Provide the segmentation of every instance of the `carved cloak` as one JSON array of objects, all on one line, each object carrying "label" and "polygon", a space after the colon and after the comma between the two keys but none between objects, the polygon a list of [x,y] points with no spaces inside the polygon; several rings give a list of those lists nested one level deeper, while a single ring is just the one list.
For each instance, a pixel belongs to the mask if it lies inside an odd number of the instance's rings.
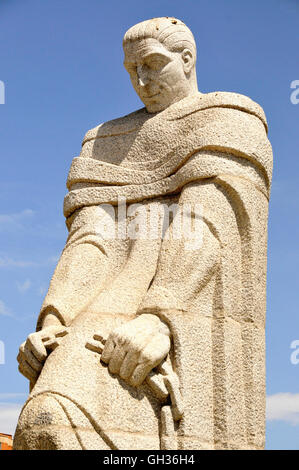
[{"label": "carved cloak", "polygon": [[[73,160],[67,183],[69,190],[64,203],[64,211],[70,233],[66,247],[57,267],[39,317],[38,330],[47,311],[54,311],[71,332],[49,357],[27,403],[41,395],[55,396],[65,411],[70,407],[80,445],[84,448],[156,449],[160,447],[186,449],[241,448],[263,448],[265,411],[264,352],[267,216],[272,167],[272,152],[267,136],[267,124],[262,108],[247,97],[231,93],[216,92],[189,97],[154,115],[148,114],[144,109],[97,127],[86,134],[80,156]],[[143,312],[155,313],[170,326],[173,337],[171,361],[179,377],[185,415],[173,428],[173,435],[160,440],[159,421],[160,406],[146,384],[136,391],[108,373],[95,353],[84,350],[84,345],[90,336],[100,328],[104,336],[120,322],[126,321]],[[156,203],[200,203],[203,208],[203,244],[196,252],[185,251],[184,241],[160,240],[110,241],[99,239],[96,225],[102,220],[97,208],[102,204],[116,205],[124,197],[128,206],[141,201],[147,208]],[[100,277],[99,262],[108,274],[87,297],[72,282],[67,266],[72,260],[72,250],[87,245],[98,252],[94,259],[94,273]],[[63,362],[64,380],[55,377],[55,363]],[[90,440],[80,430],[85,418],[91,425]],[[70,386],[76,380],[82,383],[82,387]],[[70,354],[73,337],[77,346]]]}]

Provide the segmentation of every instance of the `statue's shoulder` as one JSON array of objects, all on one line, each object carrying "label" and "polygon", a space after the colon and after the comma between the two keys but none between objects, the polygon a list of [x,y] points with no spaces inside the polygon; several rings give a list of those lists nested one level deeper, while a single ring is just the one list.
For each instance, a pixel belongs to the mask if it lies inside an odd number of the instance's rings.
[{"label": "statue's shoulder", "polygon": [[82,145],[91,140],[98,138],[98,137],[113,136],[129,133],[137,129],[142,125],[147,118],[148,114],[144,107],[138,110],[124,116],[102,123],[91,129],[86,133],[83,140]]},{"label": "statue's shoulder", "polygon": [[259,118],[263,123],[267,129],[267,122],[265,114],[263,108],[256,102],[249,97],[245,95],[237,93],[231,92],[225,92],[217,91],[209,93],[203,95],[204,106],[211,107],[218,107],[229,108],[239,110],[255,116]]},{"label": "statue's shoulder", "polygon": [[186,98],[180,102],[173,105],[170,109],[168,117],[170,119],[179,119],[198,111],[216,108],[228,108],[232,110],[238,110],[257,117],[261,120],[267,130],[267,122],[265,114],[261,106],[250,98],[241,94],[230,92],[214,91],[216,92],[204,93],[199,93]]}]

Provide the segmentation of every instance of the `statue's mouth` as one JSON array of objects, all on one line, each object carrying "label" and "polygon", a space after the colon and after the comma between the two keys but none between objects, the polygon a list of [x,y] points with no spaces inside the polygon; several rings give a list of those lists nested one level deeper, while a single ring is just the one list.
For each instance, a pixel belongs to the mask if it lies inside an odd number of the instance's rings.
[{"label": "statue's mouth", "polygon": [[161,93],[157,93],[152,95],[147,95],[143,96],[143,99],[151,99],[159,95]]}]

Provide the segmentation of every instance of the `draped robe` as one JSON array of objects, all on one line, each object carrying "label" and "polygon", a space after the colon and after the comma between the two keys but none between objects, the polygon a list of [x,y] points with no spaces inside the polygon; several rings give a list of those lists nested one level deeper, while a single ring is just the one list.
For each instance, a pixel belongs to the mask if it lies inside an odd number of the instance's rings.
[{"label": "draped robe", "polygon": [[[38,331],[47,312],[53,312],[70,331],[49,357],[21,413],[15,439],[15,448],[152,449],[260,449],[264,447],[265,395],[265,366],[264,347],[267,228],[267,219],[272,167],[272,151],[267,136],[266,118],[260,106],[247,97],[232,93],[216,92],[188,97],[157,114],[150,114],[144,109],[96,127],[86,134],[80,156],[73,160],[67,183],[69,191],[65,198],[64,207],[69,236],[53,277],[41,310],[37,326]],[[95,333],[107,336],[115,327],[134,318],[142,313],[153,313],[166,323],[171,331],[172,345],[169,357],[173,368],[178,376],[184,411],[182,419],[161,427],[161,403],[146,382],[136,389],[108,371],[97,353],[87,349],[86,344]],[[104,238],[99,235],[99,228],[109,213],[107,204],[114,207],[119,216],[119,199],[125,201],[126,212],[134,217],[134,203],[141,203],[148,214],[153,206],[179,204],[201,205],[201,243],[197,249],[186,249],[185,240],[163,236],[156,239]],[[166,227],[166,233],[171,230],[173,219]]]}]

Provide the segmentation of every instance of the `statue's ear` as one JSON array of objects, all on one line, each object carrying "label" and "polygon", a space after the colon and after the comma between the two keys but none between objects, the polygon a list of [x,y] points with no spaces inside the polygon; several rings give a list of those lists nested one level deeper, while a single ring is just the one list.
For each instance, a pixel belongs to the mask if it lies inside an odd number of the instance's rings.
[{"label": "statue's ear", "polygon": [[190,49],[184,49],[181,53],[181,57],[183,62],[184,70],[186,74],[189,74],[192,69],[194,66],[194,57]]}]

